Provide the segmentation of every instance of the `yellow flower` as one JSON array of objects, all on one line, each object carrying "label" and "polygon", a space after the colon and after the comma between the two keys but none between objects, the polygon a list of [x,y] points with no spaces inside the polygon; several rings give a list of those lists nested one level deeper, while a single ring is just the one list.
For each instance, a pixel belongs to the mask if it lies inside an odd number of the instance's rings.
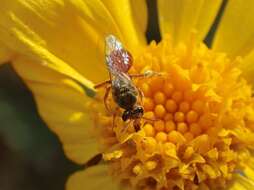
[{"label": "yellow flower", "polygon": [[[59,136],[66,154],[70,159],[80,164],[84,164],[96,155],[102,152],[104,161],[94,166],[89,162],[84,170],[76,173],[69,179],[66,186],[68,190],[119,189],[125,188],[134,189],[216,189],[220,188],[249,190],[254,188],[254,161],[253,154],[254,132],[254,102],[252,96],[252,91],[254,64],[254,0],[231,0],[227,2],[224,13],[220,22],[211,49],[202,42],[213,22],[221,5],[222,0],[158,0],[159,22],[163,41],[146,45],[145,35],[147,15],[145,0],[124,0],[120,1],[108,0],[2,0],[0,8],[0,63],[10,62],[32,91],[41,116],[51,129]],[[96,83],[106,80],[108,76],[105,64],[104,39],[110,33],[118,37],[135,58],[130,73],[142,73],[147,70],[151,70],[163,73],[163,75],[132,80],[144,93],[145,117],[156,121],[141,121],[141,129],[136,132],[132,124],[127,125],[117,116],[113,127],[112,115],[106,111],[103,102],[104,89],[95,91],[93,87]],[[110,96],[109,103],[112,110],[116,107]],[[118,109],[117,114],[121,114]]]}]

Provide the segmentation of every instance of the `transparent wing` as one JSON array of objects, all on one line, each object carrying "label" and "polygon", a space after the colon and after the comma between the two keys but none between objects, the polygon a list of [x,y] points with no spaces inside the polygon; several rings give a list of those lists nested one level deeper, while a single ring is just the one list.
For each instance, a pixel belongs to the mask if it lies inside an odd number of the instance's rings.
[{"label": "transparent wing", "polygon": [[113,35],[108,35],[105,39],[105,52],[106,56],[108,56],[114,51],[123,49],[123,46],[121,42]]},{"label": "transparent wing", "polygon": [[121,42],[113,35],[108,35],[105,39],[105,52],[106,64],[109,71],[112,75],[117,75],[119,71],[120,70],[116,68],[117,64],[115,63],[116,61],[113,55],[114,53],[122,49],[123,47]]},{"label": "transparent wing", "polygon": [[113,75],[112,85],[116,88],[119,88],[123,86],[134,86],[131,79],[130,78],[127,74],[123,73],[118,73],[115,75]]},{"label": "transparent wing", "polygon": [[105,52],[106,64],[111,74],[115,75],[120,72],[122,72],[127,73],[131,66],[132,66],[132,62],[133,60],[132,56],[128,51],[124,49],[122,44],[114,35],[110,35],[105,38]]}]

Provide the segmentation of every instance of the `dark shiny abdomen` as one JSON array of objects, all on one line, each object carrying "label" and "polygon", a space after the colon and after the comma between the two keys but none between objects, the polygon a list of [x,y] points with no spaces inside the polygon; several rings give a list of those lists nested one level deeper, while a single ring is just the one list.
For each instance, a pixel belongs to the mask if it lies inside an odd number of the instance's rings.
[{"label": "dark shiny abdomen", "polygon": [[135,104],[136,104],[137,100],[137,92],[136,88],[130,85],[123,85],[119,88],[117,88],[113,87],[112,90],[113,97],[116,103],[122,108],[128,110],[132,109]]}]

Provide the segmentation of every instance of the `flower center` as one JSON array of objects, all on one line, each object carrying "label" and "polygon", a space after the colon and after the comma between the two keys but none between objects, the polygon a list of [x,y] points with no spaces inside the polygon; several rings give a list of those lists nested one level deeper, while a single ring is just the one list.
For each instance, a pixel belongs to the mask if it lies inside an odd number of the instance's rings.
[{"label": "flower center", "polygon": [[195,43],[195,39],[186,44],[181,44],[172,48],[170,38],[166,37],[161,43],[157,44],[153,42],[134,60],[130,73],[137,74],[143,73],[148,70],[159,72],[162,75],[145,78],[133,79],[134,84],[143,92],[144,98],[138,97],[139,104],[143,106],[145,111],[144,116],[140,123],[140,130],[135,129],[134,121],[123,122],[121,116],[123,112],[114,102],[111,95],[107,101],[113,113],[108,113],[104,107],[102,97],[105,91],[100,91],[97,102],[93,102],[94,111],[92,115],[95,122],[96,134],[100,142],[104,160],[109,164],[111,174],[117,178],[122,184],[138,189],[195,189],[205,187],[212,189],[225,187],[235,173],[242,168],[242,163],[247,159],[244,155],[248,152],[248,147],[253,141],[254,117],[253,100],[251,96],[251,89],[240,76],[240,70],[236,67],[240,59],[238,58],[232,61],[223,54],[214,52],[201,43]]}]

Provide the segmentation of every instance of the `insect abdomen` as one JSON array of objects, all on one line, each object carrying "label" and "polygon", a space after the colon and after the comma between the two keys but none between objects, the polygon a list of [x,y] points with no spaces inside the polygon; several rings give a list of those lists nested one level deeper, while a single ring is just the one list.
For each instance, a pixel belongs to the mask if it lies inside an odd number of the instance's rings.
[{"label": "insect abdomen", "polygon": [[135,104],[137,100],[136,95],[136,91],[128,86],[122,86],[119,88],[113,88],[113,97],[116,103],[122,108],[127,110],[132,109]]}]

